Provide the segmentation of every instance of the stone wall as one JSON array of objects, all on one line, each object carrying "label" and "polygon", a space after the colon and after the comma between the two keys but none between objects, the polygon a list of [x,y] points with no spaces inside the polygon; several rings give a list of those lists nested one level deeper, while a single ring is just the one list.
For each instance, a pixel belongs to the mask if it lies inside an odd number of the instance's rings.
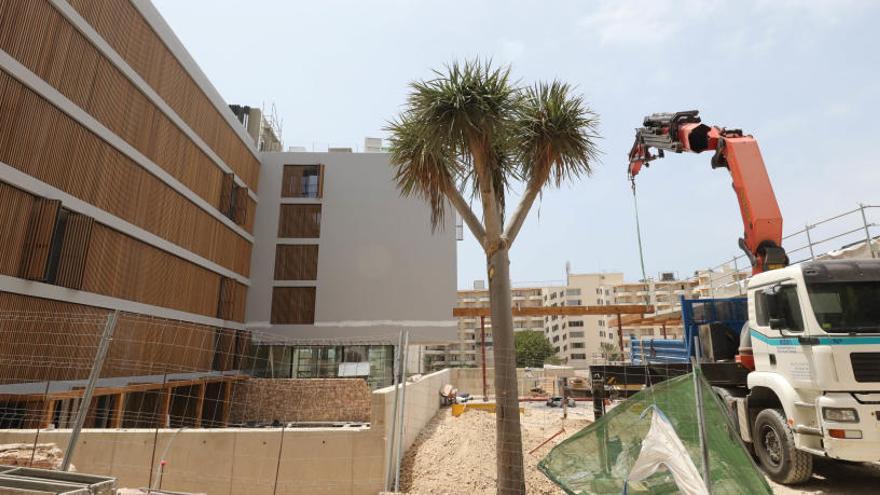
[{"label": "stone wall", "polygon": [[273,379],[254,378],[235,384],[231,417],[232,423],[247,423],[253,421],[264,424],[276,421],[283,422],[370,422],[371,414],[371,394],[367,383],[361,379]]}]

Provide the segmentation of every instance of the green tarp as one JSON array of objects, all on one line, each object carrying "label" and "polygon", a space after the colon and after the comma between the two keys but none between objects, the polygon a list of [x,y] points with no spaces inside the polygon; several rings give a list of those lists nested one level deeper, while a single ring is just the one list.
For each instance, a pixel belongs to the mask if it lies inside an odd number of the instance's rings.
[{"label": "green tarp", "polygon": [[[628,474],[640,453],[642,440],[650,428],[652,411],[646,409],[653,405],[660,409],[670,421],[698,469],[702,466],[693,373],[668,380],[640,392],[615,407],[599,420],[556,446],[539,464],[539,469],[569,494],[621,494]],[[703,411],[707,428],[711,485],[713,495],[725,494],[772,494],[771,489],[740,441],[721,403],[700,374],[704,400]],[[654,494],[679,493],[669,472],[665,468],[641,482],[629,483],[627,494]]]}]

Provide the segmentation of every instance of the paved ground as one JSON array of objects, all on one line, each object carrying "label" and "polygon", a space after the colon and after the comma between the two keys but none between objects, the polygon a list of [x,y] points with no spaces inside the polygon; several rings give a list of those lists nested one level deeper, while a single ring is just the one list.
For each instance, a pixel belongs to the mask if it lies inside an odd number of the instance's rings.
[{"label": "paved ground", "polygon": [[880,465],[874,464],[844,464],[821,459],[816,459],[814,463],[814,475],[812,479],[804,484],[792,487],[786,487],[771,482],[774,493],[783,495],[820,494],[872,495],[880,493]]}]

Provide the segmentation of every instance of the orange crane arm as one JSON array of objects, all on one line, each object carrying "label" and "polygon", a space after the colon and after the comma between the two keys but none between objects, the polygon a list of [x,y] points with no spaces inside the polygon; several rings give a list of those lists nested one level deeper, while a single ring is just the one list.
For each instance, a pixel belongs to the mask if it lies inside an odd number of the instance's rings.
[{"label": "orange crane arm", "polygon": [[[697,110],[674,113],[653,114],[644,119],[643,127],[637,129],[635,141],[629,155],[628,173],[631,180],[653,160],[664,157],[664,151],[700,153],[709,150],[716,152],[710,161],[713,168],[728,168],[733,181],[733,187],[738,199],[744,226],[744,234],[738,243],[750,259],[754,274],[788,265],[788,258],[782,246],[782,216],[756,140],[751,135],[743,135],[742,130],[728,129],[702,124]],[[656,155],[651,155],[651,148],[658,150]]]}]

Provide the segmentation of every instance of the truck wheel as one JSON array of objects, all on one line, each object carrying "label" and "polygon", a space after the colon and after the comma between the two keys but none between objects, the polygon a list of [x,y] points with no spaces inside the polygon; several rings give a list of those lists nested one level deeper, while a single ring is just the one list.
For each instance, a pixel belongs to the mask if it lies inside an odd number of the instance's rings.
[{"label": "truck wheel", "polygon": [[812,474],[812,455],[796,449],[793,433],[787,424],[782,410],[774,409],[765,409],[758,414],[753,432],[753,445],[759,461],[762,468],[773,481],[783,484],[792,484],[801,483],[809,479]]}]

